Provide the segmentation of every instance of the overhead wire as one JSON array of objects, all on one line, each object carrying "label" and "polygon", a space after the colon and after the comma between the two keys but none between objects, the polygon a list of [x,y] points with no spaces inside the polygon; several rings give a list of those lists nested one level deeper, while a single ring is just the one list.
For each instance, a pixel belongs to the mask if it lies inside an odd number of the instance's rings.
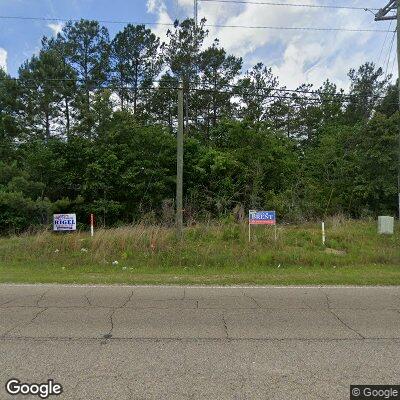
[{"label": "overhead wire", "polygon": [[390,23],[386,34],[380,51],[377,64],[379,68],[381,60],[381,59],[386,42],[392,25],[393,20],[390,20]]},{"label": "overhead wire", "polygon": [[395,62],[397,58],[397,53],[395,53],[393,59],[391,70],[390,74],[393,76]]},{"label": "overhead wire", "polygon": [[[21,82],[27,87],[26,83],[32,83],[37,85],[44,82],[74,82],[84,84],[88,83],[102,89],[120,89],[133,90],[137,89],[144,90],[148,89],[151,90],[156,90],[158,89],[163,90],[167,89],[172,90],[177,90],[179,87],[170,86],[163,88],[159,86],[156,86],[148,88],[140,88],[129,85],[125,85],[109,83],[104,86],[93,81],[88,81],[83,79],[61,78],[42,78],[39,82],[35,79],[6,77],[4,78],[0,78],[0,81],[10,81]],[[285,87],[278,88],[258,88],[256,89],[262,92],[266,91],[271,92],[281,92],[296,95],[296,94],[317,95],[325,95],[329,96],[349,99],[355,96],[348,93],[341,92],[335,93],[325,93],[319,90],[293,89],[289,89]],[[189,90],[206,91],[219,91],[212,88],[204,86],[200,87],[193,82],[189,82]],[[223,93],[229,93],[238,95],[242,93],[247,94],[240,85],[228,84],[224,84],[225,89],[226,88],[242,90],[241,93],[232,91],[231,92],[223,91]],[[162,80],[154,80],[153,83],[160,83]],[[261,94],[265,97],[265,92]]]},{"label": "overhead wire", "polygon": [[[296,27],[274,26],[260,26],[238,25],[209,24],[205,26],[220,28],[234,28],[257,29],[299,30],[322,31],[331,31],[335,32],[339,31],[356,32],[381,32],[386,34],[384,44],[385,44],[390,28],[386,30],[351,28],[329,28],[307,27]],[[199,0],[205,2],[238,3],[260,4],[269,5],[282,5],[300,7],[325,8],[331,8],[364,9],[363,7],[341,6],[321,5],[311,5],[295,3],[285,3],[256,1],[234,0]],[[39,17],[2,16],[0,16],[0,19],[42,20],[43,21],[79,21],[82,19],[70,19]],[[155,25],[173,26],[173,23],[149,22],[117,21],[117,20],[97,20],[101,23],[129,23]],[[318,94],[318,92],[312,91],[308,91],[297,89],[276,88],[274,91],[278,91],[294,93]],[[56,79],[48,78],[47,81],[80,81],[73,79],[64,79],[58,78]],[[329,94],[331,95],[343,97],[347,95],[342,93]],[[387,74],[390,57],[389,55],[386,71]],[[21,80],[18,78],[9,78],[15,80]],[[229,85],[229,87],[236,87],[233,85]],[[393,41],[392,39],[391,50],[393,45]],[[381,52],[382,54],[383,49],[382,47]]]},{"label": "overhead wire", "polygon": [[366,11],[371,10],[378,11],[380,8],[371,8],[350,6],[334,5],[320,5],[314,4],[292,3],[273,2],[265,1],[260,1],[238,0],[199,0],[200,2],[221,3],[244,4],[260,5],[277,6],[295,7],[302,8],[310,8],[333,9],[342,9],[351,10]]},{"label": "overhead wire", "polygon": [[[193,87],[188,90],[192,92],[213,93],[224,94],[229,95],[233,98],[240,96],[250,96],[258,98],[282,100],[289,100],[293,102],[300,101],[307,105],[317,105],[323,103],[341,103],[343,104],[351,102],[354,96],[342,97],[343,98],[335,97],[314,97],[300,96],[293,93],[292,96],[288,95],[282,95],[275,93],[271,93],[275,91],[275,90],[279,92],[279,89],[268,89],[269,93],[255,93],[250,91],[246,91],[239,93],[232,91],[220,90],[205,88],[199,88]],[[90,90],[93,92],[97,90],[111,90],[115,91],[122,90],[135,90],[135,88],[126,86],[117,86],[110,85],[106,86],[99,86]],[[158,87],[136,88],[137,92],[154,91],[177,91],[179,87]],[[372,96],[376,100],[385,99],[381,96]],[[24,86],[27,88],[37,89],[37,86]],[[320,93],[322,96],[326,93]],[[333,95],[328,93],[328,96]],[[275,105],[277,103],[270,103]]]},{"label": "overhead wire", "polygon": [[393,46],[396,35],[395,32],[392,37],[392,39],[388,54],[387,59],[386,67],[385,72],[385,77],[389,76],[388,75],[388,69],[391,57]]},{"label": "overhead wire", "polygon": [[[205,27],[217,28],[222,29],[222,28],[251,29],[278,30],[310,31],[320,31],[337,32],[341,31],[346,32],[365,32],[386,33],[388,30],[380,29],[373,29],[334,27],[304,27],[282,26],[263,26],[241,25],[208,24],[204,24]],[[0,19],[30,20],[39,21],[45,21],[78,22],[82,20],[74,18],[67,19],[63,18],[37,17],[10,16],[0,15]],[[174,26],[174,23],[150,22],[127,21],[109,20],[95,20],[98,22],[104,24],[125,24],[146,25]]]}]

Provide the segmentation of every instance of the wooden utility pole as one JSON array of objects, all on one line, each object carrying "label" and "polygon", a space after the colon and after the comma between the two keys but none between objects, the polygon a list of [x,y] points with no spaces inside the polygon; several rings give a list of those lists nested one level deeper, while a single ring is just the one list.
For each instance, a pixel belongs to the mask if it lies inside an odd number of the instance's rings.
[{"label": "wooden utility pole", "polygon": [[[397,51],[398,71],[398,79],[399,109],[400,111],[400,1],[397,1],[397,25],[396,29],[397,35]],[[399,127],[398,148],[398,215],[400,221],[400,125]]]},{"label": "wooden utility pole", "polygon": [[197,29],[198,21],[198,0],[194,0],[194,18],[195,26]]},{"label": "wooden utility pole", "polygon": [[183,89],[183,85],[180,81],[178,89],[178,121],[177,144],[177,167],[176,190],[176,223],[177,235],[178,239],[182,239],[183,235],[183,143],[184,121],[184,110]]},{"label": "wooden utility pole", "polygon": [[[375,21],[397,20],[396,34],[397,32],[397,50],[398,72],[398,106],[400,112],[400,0],[390,0],[388,4],[377,12],[375,15]],[[397,177],[398,191],[398,215],[400,220],[400,127],[399,125],[398,140],[398,173]]]}]

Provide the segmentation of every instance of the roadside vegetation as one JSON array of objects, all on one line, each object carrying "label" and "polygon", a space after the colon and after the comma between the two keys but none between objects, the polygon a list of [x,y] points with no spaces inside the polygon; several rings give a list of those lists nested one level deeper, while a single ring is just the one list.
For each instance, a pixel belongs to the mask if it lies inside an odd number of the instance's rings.
[{"label": "roadside vegetation", "polygon": [[379,66],[369,62],[348,71],[347,93],[328,80],[318,87],[305,83],[295,88],[286,88],[270,66],[258,63],[246,70],[247,61],[228,53],[217,40],[207,48],[208,34],[204,20],[196,26],[193,20],[182,21],[169,30],[165,44],[146,26],[127,25],[113,36],[97,21],[82,20],[67,23],[56,37],[43,38],[41,48],[20,67],[16,80],[0,69],[0,235],[18,234],[33,228],[42,229],[50,225],[53,213],[76,213],[79,227],[87,229],[90,213],[95,214],[98,226],[109,228],[136,223],[144,219],[154,224],[173,224],[176,181],[177,86],[183,80],[185,103],[184,174],[184,199],[185,221],[189,224],[210,220],[221,220],[234,213],[239,220],[249,209],[275,210],[281,220],[294,223],[324,218],[341,213],[356,219],[397,214],[397,183],[399,118],[395,85]]},{"label": "roadside vegetation", "polygon": [[[328,79],[318,87],[305,83],[295,88],[286,88],[270,66],[259,62],[249,67],[247,61],[228,53],[219,41],[209,37],[205,19],[196,25],[192,19],[177,22],[168,30],[164,44],[150,28],[129,24],[113,35],[99,21],[68,21],[56,37],[44,37],[36,54],[22,64],[15,78],[0,69],[0,256],[0,280],[6,282],[284,284],[400,284],[399,233],[392,237],[377,236],[375,219],[379,215],[397,215],[398,194],[397,179],[399,118],[396,85],[380,66],[367,62],[348,71],[347,93]],[[175,214],[176,169],[177,89],[180,81],[184,85],[184,213],[186,228],[183,242],[177,242],[173,228]],[[254,228],[253,242],[248,243],[245,219],[249,210],[276,210],[280,223],[277,242],[272,229]],[[49,231],[54,213],[76,213],[79,233],[57,235]],[[306,221],[327,221],[327,247],[322,247],[320,225]],[[88,234],[89,214],[94,214],[98,228],[93,239]],[[340,214],[355,219],[333,218]]]},{"label": "roadside vegetation", "polygon": [[355,221],[332,217],[327,223],[327,246],[322,246],[320,224],[310,223],[298,225],[279,225],[277,242],[272,227],[254,227],[252,240],[249,244],[247,225],[230,222],[202,224],[186,228],[184,242],[177,242],[174,229],[157,226],[138,225],[96,231],[93,239],[87,232],[68,234],[55,234],[49,231],[44,231],[31,235],[27,234],[0,239],[0,282],[25,282],[163,284],[310,284],[400,285],[400,231],[398,225],[394,236],[379,236],[375,221]]}]

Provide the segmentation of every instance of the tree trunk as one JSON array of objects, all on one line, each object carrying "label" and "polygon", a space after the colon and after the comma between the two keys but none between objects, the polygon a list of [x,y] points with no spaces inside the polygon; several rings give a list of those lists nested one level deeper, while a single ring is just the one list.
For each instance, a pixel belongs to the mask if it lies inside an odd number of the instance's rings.
[{"label": "tree trunk", "polygon": [[69,104],[68,99],[69,98],[65,97],[65,107],[66,125],[66,134],[68,140],[70,137],[70,121]]},{"label": "tree trunk", "polygon": [[186,93],[185,100],[185,124],[186,130],[189,125],[189,89]]},{"label": "tree trunk", "polygon": [[136,63],[135,68],[134,85],[134,115],[136,116],[137,109],[137,105],[138,89],[138,68]]},{"label": "tree trunk", "polygon": [[46,144],[49,141],[50,137],[50,128],[49,115],[48,111],[46,111],[45,116],[45,127],[46,131],[45,134],[45,138]]}]

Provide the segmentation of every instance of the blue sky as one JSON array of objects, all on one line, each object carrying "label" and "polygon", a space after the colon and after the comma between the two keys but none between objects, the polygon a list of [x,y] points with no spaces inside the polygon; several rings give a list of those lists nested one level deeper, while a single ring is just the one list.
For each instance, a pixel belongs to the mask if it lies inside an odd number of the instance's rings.
[{"label": "blue sky", "polygon": [[[308,82],[318,85],[328,78],[345,88],[348,83],[346,76],[349,68],[356,67],[366,61],[373,61],[383,66],[385,71],[396,73],[395,52],[395,43],[389,56],[393,35],[385,33],[274,31],[226,28],[210,28],[209,45],[214,37],[219,37],[228,51],[244,58],[244,70],[260,60],[272,68],[279,76],[281,83],[293,88],[302,82]],[[170,22],[175,19],[193,15],[193,0],[38,0],[0,0],[0,16],[40,17],[65,19],[72,18],[80,18],[145,22]],[[270,6],[244,4],[240,5],[205,2],[199,2],[199,17],[206,17],[210,24],[239,25],[253,25],[319,27],[336,27],[378,29],[388,29],[389,22],[376,23],[371,12]],[[59,28],[61,22],[0,19],[0,65],[5,66],[10,74],[15,76],[21,63],[28,58],[40,48],[41,38],[45,35],[50,36]],[[282,0],[281,2],[317,5],[345,5],[380,8],[386,1],[379,0]],[[124,24],[106,24],[112,37]],[[165,40],[166,26],[155,26],[153,30]]]}]

